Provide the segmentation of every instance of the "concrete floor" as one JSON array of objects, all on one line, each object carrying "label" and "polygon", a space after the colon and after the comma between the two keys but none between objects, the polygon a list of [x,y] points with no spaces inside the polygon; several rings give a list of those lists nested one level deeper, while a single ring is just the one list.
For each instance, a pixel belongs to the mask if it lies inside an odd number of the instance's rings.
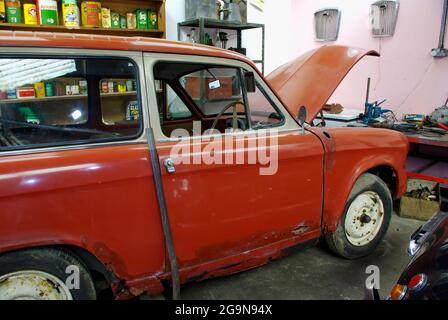
[{"label": "concrete floor", "polygon": [[394,215],[388,232],[384,241],[371,256],[355,261],[346,260],[335,256],[322,244],[296,253],[258,268],[230,276],[208,280],[198,283],[193,283],[182,286],[181,291],[182,299],[232,299],[236,300],[245,299],[261,300],[266,299],[363,299],[364,285],[367,276],[365,272],[367,265],[377,265],[380,269],[381,274],[380,279],[381,286],[380,293],[382,297],[386,297],[409,260],[406,250],[410,236],[423,222],[398,217]]}]

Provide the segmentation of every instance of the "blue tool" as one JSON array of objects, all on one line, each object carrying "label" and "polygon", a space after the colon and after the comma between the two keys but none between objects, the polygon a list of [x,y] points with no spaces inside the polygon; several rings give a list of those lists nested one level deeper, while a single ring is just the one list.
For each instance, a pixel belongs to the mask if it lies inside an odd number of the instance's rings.
[{"label": "blue tool", "polygon": [[392,111],[387,109],[382,109],[381,105],[386,101],[386,99],[380,102],[376,101],[372,103],[369,102],[370,88],[370,86],[371,78],[368,78],[367,91],[366,97],[364,114],[362,118],[363,123],[366,124],[373,122],[373,120],[382,116],[382,114],[387,113]]}]

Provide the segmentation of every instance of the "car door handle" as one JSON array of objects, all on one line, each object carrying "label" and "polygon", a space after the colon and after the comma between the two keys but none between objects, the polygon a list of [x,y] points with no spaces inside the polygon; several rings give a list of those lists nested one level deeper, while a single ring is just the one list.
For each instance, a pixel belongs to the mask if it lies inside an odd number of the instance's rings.
[{"label": "car door handle", "polygon": [[174,163],[171,158],[168,158],[164,160],[164,165],[168,173],[171,174],[175,173],[176,170],[175,167]]}]

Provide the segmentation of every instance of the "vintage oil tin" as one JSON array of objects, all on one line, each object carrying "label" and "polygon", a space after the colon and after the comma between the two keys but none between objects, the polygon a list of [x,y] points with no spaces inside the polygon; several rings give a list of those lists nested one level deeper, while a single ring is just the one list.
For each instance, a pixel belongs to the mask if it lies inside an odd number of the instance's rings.
[{"label": "vintage oil tin", "polygon": [[77,0],[62,0],[62,12],[63,22],[64,26],[71,28],[76,28],[80,26],[80,13],[79,8],[77,4]]},{"label": "vintage oil tin", "polygon": [[158,16],[157,11],[151,9],[149,10],[148,11],[148,29],[155,30],[159,29],[158,28]]},{"label": "vintage oil tin", "polygon": [[18,24],[22,23],[21,5],[20,1],[16,0],[6,0],[5,5],[6,3],[6,12],[7,22],[10,23],[14,24]]},{"label": "vintage oil tin", "polygon": [[84,95],[88,93],[88,87],[87,80],[80,80],[79,82],[80,94],[83,94]]},{"label": "vintage oil tin", "polygon": [[35,98],[35,89],[32,87],[25,87],[17,89],[17,98],[22,99],[30,99]]},{"label": "vintage oil tin", "polygon": [[17,99],[17,93],[15,89],[8,89],[7,92],[7,99]]},{"label": "vintage oil tin", "polygon": [[4,0],[0,0],[0,23],[2,23],[6,21],[6,13],[5,2]]},{"label": "vintage oil tin", "polygon": [[102,27],[105,28],[111,28],[111,12],[109,8],[107,8],[103,7],[102,9],[101,7],[101,13]]},{"label": "vintage oil tin", "polygon": [[85,27],[100,27],[101,25],[101,4],[100,2],[90,1],[84,1],[81,6],[82,16],[82,25]]},{"label": "vintage oil tin", "polygon": [[136,11],[136,21],[137,29],[147,29],[148,27],[148,11],[140,9]]},{"label": "vintage oil tin", "polygon": [[127,13],[126,17],[127,21],[127,28],[130,29],[136,29],[136,14],[134,13]]},{"label": "vintage oil tin", "polygon": [[120,14],[117,12],[113,12],[112,10],[111,15],[111,20],[112,28],[119,28],[121,27]]},{"label": "vintage oil tin", "polygon": [[45,84],[45,94],[47,97],[51,97],[54,96],[54,87],[52,83],[48,82],[46,83]]},{"label": "vintage oil tin", "polygon": [[127,21],[125,16],[120,15],[120,26],[122,29],[126,29],[127,27]]},{"label": "vintage oil tin", "polygon": [[30,25],[37,25],[38,20],[37,17],[37,9],[36,5],[32,4],[24,4],[23,6],[24,16],[24,20],[25,24]]},{"label": "vintage oil tin", "polygon": [[58,17],[58,10],[57,1],[53,0],[37,0],[36,2],[37,6],[38,22],[41,25],[57,25],[59,24]]},{"label": "vintage oil tin", "polygon": [[37,82],[39,83],[35,83],[34,86],[35,94],[37,98],[45,97],[46,96],[45,89],[45,84],[42,82]]}]

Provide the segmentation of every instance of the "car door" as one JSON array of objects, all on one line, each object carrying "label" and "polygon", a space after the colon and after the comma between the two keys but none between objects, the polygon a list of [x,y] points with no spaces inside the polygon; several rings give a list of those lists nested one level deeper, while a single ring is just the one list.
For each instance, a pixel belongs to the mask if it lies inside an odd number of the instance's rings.
[{"label": "car door", "polygon": [[[176,253],[181,270],[187,268],[199,273],[202,268],[195,268],[213,260],[214,268],[228,266],[230,260],[236,261],[253,258],[256,249],[265,248],[264,255],[275,255],[271,248],[275,243],[279,248],[319,236],[322,204],[323,172],[323,148],[317,137],[308,131],[302,132],[292,117],[285,111],[262,78],[257,75],[257,91],[247,94],[241,77],[237,80],[243,69],[254,71],[251,67],[242,63],[205,57],[169,56],[145,53],[145,67],[147,79],[149,101],[156,101],[157,93],[153,86],[155,79],[159,80],[164,77],[161,70],[170,75],[175,70],[184,70],[177,82],[170,78],[165,80],[178,87],[176,92],[184,104],[197,109],[204,114],[203,125],[216,118],[216,109],[210,117],[193,94],[209,90],[216,85],[220,88],[215,92],[208,92],[207,98],[213,100],[214,109],[218,100],[235,99],[245,104],[244,108],[240,105],[236,112],[243,120],[251,112],[250,122],[252,126],[244,131],[208,134],[198,130],[196,136],[180,139],[166,137],[158,116],[151,116],[162,173],[163,184]],[[197,73],[187,71],[194,63],[201,69]],[[158,105],[151,104],[151,114],[158,114]],[[231,107],[227,117],[232,118],[235,114]],[[175,164],[167,167],[167,161]]]}]

